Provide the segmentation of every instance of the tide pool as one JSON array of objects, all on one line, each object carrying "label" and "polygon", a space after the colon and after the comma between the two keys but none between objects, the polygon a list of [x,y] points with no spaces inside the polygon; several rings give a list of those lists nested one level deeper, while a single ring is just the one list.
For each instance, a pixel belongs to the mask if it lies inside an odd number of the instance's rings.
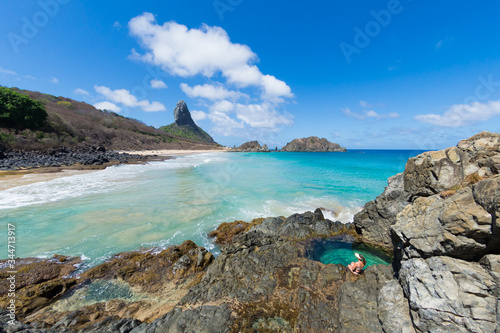
[{"label": "tide pool", "polygon": [[[79,174],[16,187],[0,191],[0,221],[7,238],[7,223],[16,225],[16,257],[49,257],[54,254],[80,256],[85,260],[85,267],[99,264],[112,255],[123,251],[155,247],[159,250],[189,239],[217,254],[218,249],[206,235],[221,223],[237,220],[250,221],[256,217],[285,216],[321,207],[336,213],[326,217],[348,223],[367,201],[372,200],[384,190],[388,177],[403,171],[407,159],[422,151],[369,150],[363,151],[352,150],[346,153],[214,153],[180,156],[175,159],[143,165],[122,165],[91,173]],[[5,241],[0,245],[0,258],[8,258],[7,245]]]}]

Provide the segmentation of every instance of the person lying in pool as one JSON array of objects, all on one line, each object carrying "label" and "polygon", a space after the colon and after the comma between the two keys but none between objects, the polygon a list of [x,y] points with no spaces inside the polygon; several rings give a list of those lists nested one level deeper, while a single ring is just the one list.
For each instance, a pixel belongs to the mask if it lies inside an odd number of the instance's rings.
[{"label": "person lying in pool", "polygon": [[355,255],[358,260],[357,262],[353,262],[347,266],[351,271],[351,272],[355,274],[359,274],[362,273],[364,268],[366,264],[366,260],[363,255],[359,254],[360,253],[355,253]]}]

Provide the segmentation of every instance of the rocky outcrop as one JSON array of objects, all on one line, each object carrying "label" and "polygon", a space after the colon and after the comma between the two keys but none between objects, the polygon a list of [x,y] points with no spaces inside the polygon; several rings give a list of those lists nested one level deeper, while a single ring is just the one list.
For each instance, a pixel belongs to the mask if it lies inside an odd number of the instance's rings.
[{"label": "rocky outcrop", "polygon": [[405,206],[409,204],[408,199],[409,197],[404,190],[403,174],[401,173],[388,179],[388,185],[383,193],[374,200],[367,203],[362,211],[355,215],[354,219],[354,223],[357,231],[363,236],[366,241],[381,245],[388,248],[392,248],[392,240],[388,231],[390,226],[396,223],[396,217],[398,213],[402,211]]},{"label": "rocky outcrop", "polygon": [[[499,301],[500,251],[499,213],[500,209],[500,164],[500,134],[484,132],[460,142],[457,146],[434,152],[424,153],[408,161],[404,173],[391,178],[385,192],[374,201],[366,204],[364,210],[355,216],[354,223],[358,232],[369,241],[387,246],[392,242],[395,255],[396,274],[409,310],[412,325],[407,330],[419,332],[498,332],[500,313]],[[395,288],[378,301],[386,303],[384,297],[401,299],[401,294],[395,283],[389,284]],[[379,312],[380,318],[387,318],[392,327],[397,326],[389,316]],[[408,318],[406,311],[401,317]]]},{"label": "rocky outcrop", "polygon": [[[486,254],[500,250],[500,243],[495,241],[499,236],[495,220],[490,213],[474,200],[473,193],[475,186],[470,186],[459,190],[452,196],[444,199],[438,195],[427,197],[420,197],[411,204],[404,208],[397,218],[397,222],[391,227],[395,238],[400,244],[400,250],[403,259],[420,258],[428,258],[434,256],[448,256],[470,260],[478,259]],[[489,192],[491,197],[487,198],[487,193],[481,192],[482,198],[490,202],[500,198],[496,198],[495,192]],[[500,177],[494,177],[495,190],[499,189]],[[478,183],[478,187],[485,188],[484,184]]]},{"label": "rocky outcrop", "polygon": [[[431,332],[435,331],[448,332],[497,332],[499,328],[498,316],[499,294],[499,281],[493,277],[493,274],[499,275],[498,266],[500,255],[487,255],[480,261],[486,263],[485,267],[477,262],[469,262],[445,256],[437,256],[426,259],[418,258],[403,261],[400,273],[400,278],[405,294],[409,301],[413,323],[417,332]],[[497,271],[493,272],[490,265],[496,266]]]},{"label": "rocky outcrop", "polygon": [[306,138],[295,139],[285,145],[280,151],[295,152],[347,152],[346,148],[343,147],[336,143],[330,143],[327,139],[323,138],[319,138],[315,136],[310,137]]},{"label": "rocky outcrop", "polygon": [[270,152],[267,145],[265,143],[262,147],[258,142],[259,141],[249,141],[244,143],[238,147],[231,150],[229,151],[238,152]]},{"label": "rocky outcrop", "polygon": [[175,123],[179,126],[188,126],[195,127],[196,125],[192,119],[191,115],[189,111],[186,103],[182,100],[180,100],[177,104],[175,109],[174,110],[174,117]]},{"label": "rocky outcrop", "polygon": [[175,122],[169,125],[164,126],[159,129],[163,131],[173,135],[187,138],[193,140],[208,143],[216,143],[211,136],[198,126],[195,123],[192,118],[189,110],[184,100],[180,100],[174,110],[174,116]]},{"label": "rocky outcrop", "polygon": [[208,234],[209,237],[215,237],[215,243],[220,244],[224,244],[231,243],[234,236],[245,232],[249,230],[253,227],[257,225],[262,223],[264,219],[262,218],[258,218],[253,220],[249,223],[242,221],[237,220],[233,222],[229,223],[223,223],[218,226],[216,230],[213,231]]},{"label": "rocky outcrop", "polygon": [[392,242],[387,231],[390,226],[396,223],[396,217],[406,206],[421,197],[428,197],[438,194],[442,197],[454,194],[457,190],[466,187],[479,181],[497,174],[500,169],[500,134],[483,132],[466,140],[462,140],[457,146],[438,151],[426,152],[408,160],[404,172],[389,179],[389,183],[384,192],[373,201],[367,203],[362,211],[354,216],[354,222],[356,229],[367,241],[380,244],[392,248]]}]

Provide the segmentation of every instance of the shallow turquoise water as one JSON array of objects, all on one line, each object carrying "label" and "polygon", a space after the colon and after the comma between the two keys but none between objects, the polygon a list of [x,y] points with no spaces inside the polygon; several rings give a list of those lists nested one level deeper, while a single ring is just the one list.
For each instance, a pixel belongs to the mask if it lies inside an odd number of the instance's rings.
[{"label": "shallow turquoise water", "polygon": [[[20,257],[33,256],[46,257],[55,254],[83,256],[86,266],[98,264],[115,253],[134,249],[156,247],[163,248],[190,239],[216,253],[217,249],[206,234],[223,222],[281,215],[285,216],[321,207],[334,211],[338,215],[332,219],[349,222],[365,203],[379,195],[387,184],[387,178],[403,170],[407,159],[420,153],[416,151],[368,151],[341,153],[221,153],[199,154],[143,165],[122,165],[95,172],[70,176],[0,191],[0,221],[7,237],[7,223],[15,223],[17,232],[16,255]],[[0,258],[8,258],[7,245],[3,241],[0,245]]]}]

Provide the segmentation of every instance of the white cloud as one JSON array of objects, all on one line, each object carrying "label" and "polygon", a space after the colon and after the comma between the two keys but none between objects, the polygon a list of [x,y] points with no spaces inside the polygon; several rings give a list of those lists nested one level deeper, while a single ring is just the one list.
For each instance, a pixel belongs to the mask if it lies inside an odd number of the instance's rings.
[{"label": "white cloud", "polygon": [[[385,119],[392,119],[400,117],[400,115],[396,112],[392,112],[388,114],[380,114],[376,112],[373,110],[363,110],[363,113],[356,113],[352,111],[348,108],[347,107],[345,108],[341,108],[341,111],[346,115],[350,117],[362,120],[367,118],[380,119],[378,120]],[[360,105],[362,101],[360,101]]]},{"label": "white cloud", "polygon": [[267,128],[273,131],[277,131],[278,127],[284,125],[288,126],[293,124],[293,116],[287,113],[281,114],[274,110],[272,105],[268,103],[258,104],[244,105],[238,103],[236,106],[235,111],[237,115],[237,118],[243,121],[247,124],[252,127]]},{"label": "white cloud", "polygon": [[117,29],[118,30],[120,30],[122,27],[123,29],[123,27],[120,22],[116,21],[113,23],[113,27]]},{"label": "white cloud", "polygon": [[248,46],[231,42],[229,37],[225,30],[219,27],[211,27],[205,24],[199,29],[189,29],[185,26],[172,21],[159,25],[151,13],[145,13],[132,19],[128,24],[131,35],[136,36],[147,53],[141,55],[132,49],[131,58],[139,60],[159,66],[168,73],[184,77],[194,76],[200,74],[207,77],[211,77],[218,73],[225,77],[228,83],[234,84],[239,87],[255,86],[262,90],[261,98],[268,101],[281,102],[285,98],[293,97],[290,87],[283,82],[270,75],[265,75],[253,64],[258,60],[257,56]]},{"label": "white cloud", "polygon": [[250,98],[249,96],[238,91],[229,90],[224,87],[220,85],[213,85],[209,84],[199,85],[192,87],[185,83],[181,83],[180,86],[181,89],[187,96],[195,98],[203,98],[214,101],[219,100],[228,99],[232,99],[236,100],[242,97]]},{"label": "white cloud", "polygon": [[90,95],[89,92],[83,89],[79,88],[76,89],[72,92],[77,95],[82,95],[86,96]]},{"label": "white cloud", "polygon": [[228,136],[240,136],[241,131],[244,127],[244,122],[238,122],[230,117],[226,113],[218,112],[211,112],[207,117],[216,125],[212,129],[213,132],[219,135]]},{"label": "white cloud", "polygon": [[442,115],[433,114],[417,115],[415,119],[425,123],[433,124],[444,127],[456,127],[467,126],[478,122],[485,121],[500,114],[500,100],[496,101],[490,101],[486,103],[475,102],[468,104],[459,104],[453,105]]},{"label": "white cloud", "polygon": [[364,108],[370,107],[368,103],[366,101],[360,100],[359,103],[360,106]]},{"label": "white cloud", "polygon": [[0,67],[0,73],[11,75],[17,76],[18,74],[15,72],[11,70],[5,69]]},{"label": "white cloud", "polygon": [[437,50],[441,49],[443,42],[441,39],[435,46],[436,51]]},{"label": "white cloud", "polygon": [[33,80],[37,80],[37,78],[30,75],[25,75],[24,78]]},{"label": "white cloud", "polygon": [[207,118],[207,114],[206,113],[202,111],[193,110],[191,111],[190,111],[192,118],[195,122],[203,120]]},{"label": "white cloud", "polygon": [[96,108],[100,110],[109,110],[115,112],[120,112],[121,110],[121,108],[115,104],[108,101],[102,101],[104,102],[100,102],[93,105]]},{"label": "white cloud", "polygon": [[167,86],[163,81],[155,79],[152,79],[150,83],[151,87],[155,89],[162,89],[167,88]]},{"label": "white cloud", "polygon": [[208,119],[213,123],[212,132],[219,135],[244,136],[271,133],[279,131],[281,126],[293,125],[293,116],[281,110],[280,105],[294,96],[289,86],[284,82],[271,75],[263,74],[257,66],[258,56],[246,45],[233,43],[225,30],[219,27],[211,27],[205,24],[198,28],[189,29],[185,26],[172,21],[159,25],[151,13],[145,13],[132,19],[128,24],[131,35],[137,38],[143,50],[142,55],[133,49],[130,58],[148,63],[159,67],[169,74],[187,78],[199,75],[209,78],[211,82],[192,86],[187,82],[180,85],[181,90],[189,97],[199,99],[200,103],[208,108],[207,112],[200,111],[192,112],[194,120]]},{"label": "white cloud", "polygon": [[59,82],[59,79],[54,77],[53,76],[50,80],[49,78],[49,82],[56,84],[60,83]]},{"label": "white cloud", "polygon": [[341,108],[341,111],[346,115],[350,117],[356,118],[359,119],[365,119],[365,116],[361,114],[357,114],[357,113],[351,111],[349,107],[348,109],[347,107],[345,108]]},{"label": "white cloud", "polygon": [[269,133],[279,132],[281,126],[289,126],[293,124],[293,116],[286,112],[278,112],[275,108],[274,104],[266,102],[259,104],[243,104],[226,100],[218,101],[209,106],[209,113],[205,115],[211,120],[214,125],[212,129],[214,133],[226,136],[248,137],[263,136]]},{"label": "white cloud", "polygon": [[167,109],[162,103],[154,101],[155,102],[151,102],[147,100],[138,101],[136,97],[131,94],[128,90],[124,89],[120,89],[112,90],[108,87],[95,85],[94,88],[97,92],[107,99],[113,102],[122,104],[128,107],[138,107],[147,112],[164,111]]},{"label": "white cloud", "polygon": [[210,107],[211,112],[221,112],[226,113],[234,110],[235,108],[234,104],[229,101],[225,100],[221,100],[223,101],[218,101],[216,102],[212,105]]}]

